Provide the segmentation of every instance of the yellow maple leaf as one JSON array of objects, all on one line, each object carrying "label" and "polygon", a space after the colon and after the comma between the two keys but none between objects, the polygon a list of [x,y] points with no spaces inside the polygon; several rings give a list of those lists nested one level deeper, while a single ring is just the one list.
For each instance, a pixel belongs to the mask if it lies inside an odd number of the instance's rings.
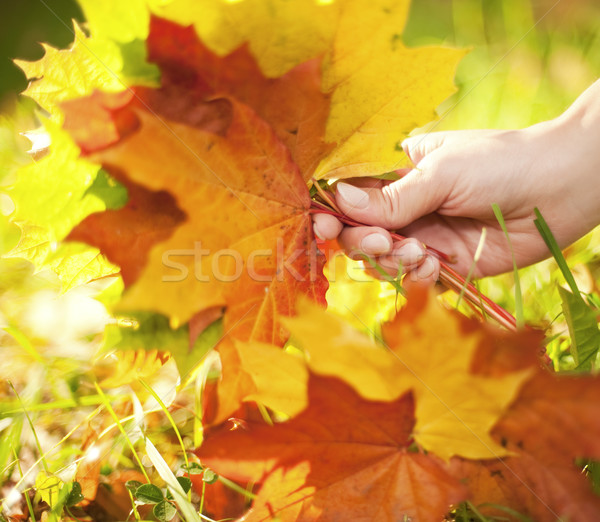
[{"label": "yellow maple leaf", "polygon": [[326,296],[328,311],[334,313],[347,321],[358,330],[372,329],[392,316],[397,303],[397,296],[394,287],[387,282],[378,280],[366,274],[363,263],[359,261],[351,260],[340,251],[330,255],[324,270],[324,274],[329,282],[329,286]]},{"label": "yellow maple leaf", "polygon": [[209,48],[221,56],[228,54],[245,42],[249,43],[250,49],[266,77],[279,77],[298,64],[325,53],[329,46],[335,30],[335,26],[341,2],[306,0],[250,0],[238,1],[208,0],[201,2],[190,0],[153,0],[149,2],[151,10],[157,15],[184,25],[193,24],[198,35]]},{"label": "yellow maple leaf", "polygon": [[122,57],[115,43],[105,40],[99,41],[86,36],[77,24],[73,24],[75,40],[68,50],[60,50],[43,43],[45,54],[42,59],[32,62],[21,60],[13,60],[24,71],[30,83],[24,94],[32,98],[56,118],[60,113],[58,106],[62,101],[85,96],[97,89],[108,91],[119,91],[125,88],[116,73],[122,69]]},{"label": "yellow maple leaf", "polygon": [[257,342],[242,342],[236,341],[236,346],[242,370],[251,378],[256,390],[243,399],[247,401],[255,401],[261,403],[275,411],[284,413],[289,416],[293,416],[301,412],[306,406],[308,379],[308,370],[305,363],[301,357],[286,352],[275,346]]},{"label": "yellow maple leaf", "polygon": [[409,132],[435,118],[435,107],[454,92],[453,78],[456,67],[465,51],[439,47],[406,48],[402,42],[402,34],[411,0],[342,0],[333,2],[308,0],[245,0],[241,2],[210,0],[199,3],[188,0],[154,0],[149,4],[155,14],[185,25],[193,24],[196,31],[205,44],[219,55],[225,55],[246,42],[264,74],[269,77],[279,77],[295,66],[313,57],[324,56],[322,90],[333,94],[325,141],[338,145],[320,164],[314,174],[315,178],[342,178],[381,174],[408,165],[408,160],[399,145]]},{"label": "yellow maple leaf", "polygon": [[490,430],[508,406],[515,398],[522,385],[530,375],[530,370],[509,373],[501,377],[476,376],[470,372],[475,351],[483,339],[482,329],[465,332],[458,317],[443,309],[430,296],[424,309],[408,318],[402,313],[393,321],[384,325],[380,342],[353,329],[341,319],[306,303],[300,303],[298,317],[284,321],[292,334],[295,343],[307,352],[309,368],[316,373],[338,377],[353,386],[362,397],[371,400],[395,400],[407,391],[412,389],[416,400],[416,423],[413,435],[419,445],[446,460],[455,455],[476,459],[492,458],[507,455],[507,451],[490,437]]},{"label": "yellow maple leaf", "polygon": [[455,90],[452,80],[458,63],[465,51],[439,47],[406,48],[402,42],[402,31],[406,22],[409,0],[347,0],[343,5],[337,25],[333,48],[325,62],[323,72],[323,90],[332,93],[332,103],[325,136],[326,142],[334,142],[338,145],[317,167],[314,178],[343,178],[381,174],[407,165],[408,161],[400,146],[402,141],[411,130],[435,118],[434,108]]}]

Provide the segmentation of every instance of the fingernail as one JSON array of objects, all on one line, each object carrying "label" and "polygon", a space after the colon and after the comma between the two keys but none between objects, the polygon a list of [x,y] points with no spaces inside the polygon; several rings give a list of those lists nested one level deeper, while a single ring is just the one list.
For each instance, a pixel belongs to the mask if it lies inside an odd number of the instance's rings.
[{"label": "fingernail", "polygon": [[322,240],[325,240],[325,238],[323,237],[319,231],[316,223],[314,223],[313,226],[313,231],[316,237]]},{"label": "fingernail", "polygon": [[350,206],[356,209],[365,209],[369,204],[369,197],[367,192],[347,183],[339,182],[337,185],[337,194]]},{"label": "fingernail", "polygon": [[416,264],[424,257],[425,253],[417,244],[411,242],[403,245],[394,250],[393,255],[399,257],[403,265],[407,266]]},{"label": "fingernail", "polygon": [[420,266],[417,270],[419,279],[425,279],[430,277],[434,274],[435,270],[435,265],[433,261],[428,257]]},{"label": "fingernail", "polygon": [[375,255],[382,254],[388,252],[391,246],[390,241],[387,237],[382,234],[378,233],[374,233],[367,236],[361,241],[361,250],[366,253]]}]

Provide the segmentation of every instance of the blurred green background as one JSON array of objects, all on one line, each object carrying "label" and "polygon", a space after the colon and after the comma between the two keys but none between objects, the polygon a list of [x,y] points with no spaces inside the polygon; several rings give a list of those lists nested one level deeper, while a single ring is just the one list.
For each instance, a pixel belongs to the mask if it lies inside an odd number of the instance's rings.
[{"label": "blurred green background", "polygon": [[558,115],[588,86],[600,76],[600,3],[596,0],[441,0],[415,0],[412,6],[410,21],[404,35],[408,45],[445,44],[473,49],[460,64],[456,79],[460,91],[439,108],[443,118],[437,129],[523,127]]}]

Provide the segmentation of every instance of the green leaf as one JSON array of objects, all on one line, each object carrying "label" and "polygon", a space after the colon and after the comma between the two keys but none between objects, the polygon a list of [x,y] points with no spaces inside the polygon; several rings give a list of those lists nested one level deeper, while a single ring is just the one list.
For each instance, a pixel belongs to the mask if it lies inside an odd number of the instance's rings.
[{"label": "green leaf", "polygon": [[204,469],[200,464],[196,462],[191,462],[186,470],[188,474],[194,474],[192,475],[202,474],[204,470]]},{"label": "green leaf", "polygon": [[155,505],[153,509],[153,514],[159,521],[164,522],[171,520],[175,515],[177,511],[175,507],[167,500],[163,500]]},{"label": "green leaf", "polygon": [[515,290],[515,311],[517,328],[521,329],[524,324],[523,301],[520,281],[519,274],[514,251],[506,225],[500,208],[495,202],[492,206],[494,214],[504,233],[510,249],[513,265],[513,270]]},{"label": "green leaf", "polygon": [[[21,445],[21,436],[23,429],[24,416],[19,416],[12,419],[11,424],[1,432],[0,441],[0,481],[4,483],[9,480],[13,470],[13,465],[9,465],[9,462],[13,461],[14,457],[13,452],[19,453]],[[4,418],[1,414],[0,418]]]},{"label": "green leaf", "polygon": [[[186,494],[190,491],[192,484],[191,480],[187,477],[180,476],[175,478],[177,479],[177,480]],[[170,491],[168,491],[166,497],[168,499],[173,499],[173,496]]]},{"label": "green leaf", "polygon": [[574,278],[570,270],[559,246],[544,218],[537,207],[534,210],[536,217],[534,223],[539,232],[555,260],[565,279],[565,280],[575,295],[579,295],[580,293]]},{"label": "green leaf", "polygon": [[146,504],[155,504],[160,502],[164,500],[164,496],[160,488],[155,485],[151,484],[144,484],[138,488],[135,492],[135,496],[136,500]]},{"label": "green leaf", "polygon": [[62,482],[59,478],[44,471],[40,471],[36,478],[34,487],[41,497],[43,501],[47,503],[52,508],[59,502],[60,496],[59,494],[61,489]]},{"label": "green leaf", "polygon": [[219,478],[218,474],[213,471],[213,470],[206,468],[204,472],[203,479],[204,482],[208,484],[212,484],[216,482]]},{"label": "green leaf", "polygon": [[579,294],[574,294],[560,287],[558,288],[562,303],[562,307],[567,323],[571,340],[571,352],[578,370],[591,370],[599,349],[600,349],[600,332],[598,325],[597,311],[587,305],[587,304]]},{"label": "green leaf", "polygon": [[155,87],[160,87],[160,70],[155,64],[147,63],[147,52],[145,40],[137,39],[130,42],[118,44],[123,63],[121,76],[128,85]]},{"label": "green leaf", "polygon": [[74,481],[71,488],[66,500],[66,506],[68,507],[73,506],[84,500],[85,497],[82,493],[82,489],[80,483],[76,481]]}]

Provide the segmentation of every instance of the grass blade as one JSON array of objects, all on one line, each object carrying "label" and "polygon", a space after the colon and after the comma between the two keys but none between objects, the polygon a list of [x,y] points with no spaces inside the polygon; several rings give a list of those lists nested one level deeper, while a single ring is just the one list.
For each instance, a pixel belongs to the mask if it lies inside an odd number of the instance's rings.
[{"label": "grass blade", "polygon": [[536,217],[534,223],[556,262],[572,292],[576,295],[580,296],[580,293],[574,278],[569,268],[560,248],[549,227],[537,207],[534,210]]},{"label": "grass blade", "polygon": [[515,312],[517,328],[520,329],[524,326],[524,322],[523,301],[519,275],[514,252],[504,218],[500,209],[496,203],[492,203],[492,207],[494,214],[504,233],[508,243],[512,258],[515,289]]},{"label": "grass blade", "polygon": [[150,439],[146,438],[145,442],[147,455],[160,476],[165,482],[180,510],[186,522],[200,522],[201,518],[195,510],[193,506],[187,497],[187,495],[166,462],[160,454]]}]

